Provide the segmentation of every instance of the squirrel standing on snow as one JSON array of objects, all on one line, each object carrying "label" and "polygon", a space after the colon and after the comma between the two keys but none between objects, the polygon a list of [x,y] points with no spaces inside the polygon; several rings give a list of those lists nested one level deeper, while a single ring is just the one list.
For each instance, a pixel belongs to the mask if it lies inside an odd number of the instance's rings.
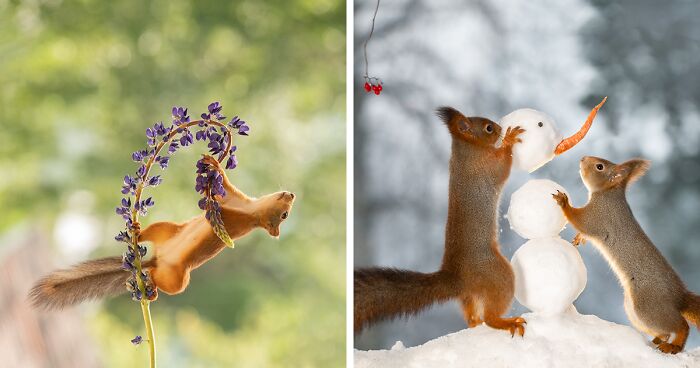
[{"label": "squirrel standing on snow", "polygon": [[636,158],[618,165],[600,158],[587,156],[580,160],[580,175],[589,192],[589,201],[583,208],[572,208],[566,194],[559,192],[553,195],[568,220],[579,232],[573,242],[576,246],[589,239],[600,251],[618,277],[624,290],[625,310],[631,322],[637,329],[654,337],[653,342],[661,352],[674,354],[683,350],[689,333],[688,320],[700,328],[700,296],[690,292],[668,262],[650,240],[634,217],[626,199],[625,191],[628,185],[643,175],[649,167],[649,161]]},{"label": "squirrel standing on snow", "polygon": [[[155,251],[153,257],[144,263],[144,269],[148,270],[156,287],[167,294],[180,294],[188,286],[191,272],[221,252],[226,246],[215,233],[203,213],[185,223],[179,224],[172,222],[156,222],[140,232],[139,241],[150,242]],[[83,262],[68,269],[55,271],[38,281],[29,293],[34,305],[46,309],[59,309],[91,299],[99,299],[127,292],[125,284],[131,273],[122,269],[122,257],[112,257]],[[249,197],[235,187],[228,179],[225,172],[215,158],[205,155],[205,162],[215,167],[223,178],[223,185],[226,192],[225,197],[215,196],[221,205],[221,215],[226,229],[231,239],[236,240],[246,235],[256,228],[264,228],[272,237],[280,236],[280,225],[289,216],[295,197],[293,193],[284,191],[270,194],[257,199]]]},{"label": "squirrel standing on snow", "polygon": [[502,317],[510,308],[514,294],[514,275],[509,261],[500,253],[498,239],[498,206],[502,189],[511,171],[513,145],[521,141],[517,136],[525,131],[518,127],[507,129],[501,147],[496,147],[502,128],[489,119],[478,117],[466,117],[453,108],[444,107],[437,110],[439,116],[447,126],[452,138],[452,152],[450,162],[449,200],[445,242],[445,252],[440,270],[431,274],[390,268],[365,268],[356,270],[354,276],[354,329],[357,334],[367,325],[392,317],[415,314],[435,303],[441,303],[457,298],[462,304],[464,318],[470,328],[484,322],[492,328],[507,330],[512,334],[524,335],[525,320],[519,317],[509,318]]}]

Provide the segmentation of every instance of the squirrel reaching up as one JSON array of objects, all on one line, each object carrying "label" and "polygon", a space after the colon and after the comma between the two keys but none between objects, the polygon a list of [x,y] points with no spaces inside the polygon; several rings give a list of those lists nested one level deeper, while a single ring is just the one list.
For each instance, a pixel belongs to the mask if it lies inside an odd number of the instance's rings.
[{"label": "squirrel reaching up", "polygon": [[390,268],[364,268],[356,270],[354,276],[354,327],[356,334],[367,326],[384,319],[415,314],[435,303],[442,303],[455,298],[461,302],[464,317],[469,327],[474,327],[483,322],[493,328],[506,330],[523,336],[525,320],[519,317],[506,319],[502,317],[510,308],[514,294],[514,274],[508,260],[500,253],[498,239],[498,206],[502,189],[511,169],[513,145],[520,141],[518,135],[525,131],[517,127],[507,130],[500,146],[496,146],[502,130],[500,126],[489,119],[478,117],[467,117],[451,107],[441,107],[437,112],[448,128],[452,138],[452,152],[450,161],[449,200],[445,240],[445,252],[440,270],[431,274]]},{"label": "squirrel reaching up", "polygon": [[[184,223],[164,222],[155,222],[140,232],[139,242],[151,242],[155,255],[144,263],[144,269],[148,270],[157,289],[171,295],[183,292],[188,285],[191,271],[200,266],[221,252],[226,246],[214,232],[205,215],[202,214]],[[30,291],[30,298],[35,306],[45,309],[59,309],[91,299],[99,299],[127,292],[125,284],[131,273],[122,269],[122,257],[111,257],[84,262],[67,269],[56,271],[40,279]],[[279,237],[281,223],[289,216],[295,197],[293,193],[284,191],[274,193],[258,198],[248,197],[231,183],[217,160],[210,156],[205,156],[205,162],[216,168],[223,178],[223,183],[226,193],[224,197],[214,197],[221,205],[221,215],[227,232],[233,240],[241,238],[256,228],[263,228],[273,237]]]},{"label": "squirrel reaching up", "polygon": [[680,278],[645,233],[635,218],[626,199],[626,187],[646,173],[650,161],[638,159],[630,160],[621,164],[616,164],[601,158],[586,156],[580,160],[580,175],[589,192],[589,201],[583,208],[572,208],[566,194],[559,192],[553,195],[568,220],[579,233],[572,242],[576,245],[584,243],[586,239],[590,240],[602,254],[618,277],[624,290],[625,311],[635,328],[654,337],[653,342],[662,352],[674,354],[683,350],[689,333],[688,321],[700,327],[700,296],[689,292]]}]

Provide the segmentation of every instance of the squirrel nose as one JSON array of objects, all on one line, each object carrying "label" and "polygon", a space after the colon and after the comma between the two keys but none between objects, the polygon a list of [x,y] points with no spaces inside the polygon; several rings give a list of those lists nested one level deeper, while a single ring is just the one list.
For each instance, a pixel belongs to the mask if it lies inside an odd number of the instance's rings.
[{"label": "squirrel nose", "polygon": [[291,192],[288,192],[289,195],[291,199],[294,199],[295,198],[295,194]]}]

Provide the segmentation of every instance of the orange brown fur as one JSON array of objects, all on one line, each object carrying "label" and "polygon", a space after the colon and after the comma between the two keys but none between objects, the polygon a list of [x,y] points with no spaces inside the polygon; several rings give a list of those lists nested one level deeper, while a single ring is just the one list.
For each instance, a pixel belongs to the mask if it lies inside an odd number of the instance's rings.
[{"label": "orange brown fur", "polygon": [[[157,222],[142,230],[139,237],[139,242],[151,242],[155,255],[144,265],[149,271],[156,287],[167,294],[179,294],[189,285],[190,272],[217,255],[226,247],[214,232],[203,214],[183,223]],[[125,283],[131,273],[121,270],[121,257],[88,261],[66,270],[57,271],[45,277],[32,289],[31,296],[33,304],[48,309],[62,308],[91,298],[97,299],[126,292]],[[278,237],[280,233],[280,226],[291,210],[295,196],[289,192],[277,192],[258,198],[248,197],[231,183],[217,161],[210,156],[206,156],[207,163],[215,166],[224,178],[223,184],[227,196],[215,198],[221,205],[221,216],[229,236],[234,240],[241,238],[257,228],[264,228],[272,237]]]},{"label": "orange brown fur", "polygon": [[567,196],[560,192],[553,195],[569,222],[580,232],[574,241],[581,244],[584,238],[591,241],[609,263],[619,279],[624,290],[625,310],[633,326],[637,329],[654,337],[653,342],[661,352],[674,354],[683,350],[688,336],[689,329],[688,320],[700,328],[700,296],[689,292],[680,278],[645,233],[634,217],[626,199],[626,187],[643,175],[649,167],[649,161],[637,159],[618,164],[596,157],[584,157],[580,164],[582,178],[589,191],[589,202],[582,208],[572,207]]},{"label": "orange brown fur", "polygon": [[449,201],[445,240],[445,252],[440,270],[430,273],[384,268],[364,268],[355,271],[354,298],[354,326],[356,334],[365,327],[384,319],[415,314],[435,303],[440,303],[456,298],[462,303],[465,322],[472,327],[484,322],[491,327],[523,335],[525,321],[521,318],[501,318],[510,307],[514,293],[514,275],[508,260],[500,253],[498,239],[498,205],[502,188],[510,173],[513,145],[520,141],[517,136],[524,131],[520,128],[508,129],[500,146],[496,147],[501,131],[501,126],[487,119],[478,117],[466,117],[454,109],[445,107],[438,110],[438,114],[446,124],[452,136],[452,153],[450,164]]}]

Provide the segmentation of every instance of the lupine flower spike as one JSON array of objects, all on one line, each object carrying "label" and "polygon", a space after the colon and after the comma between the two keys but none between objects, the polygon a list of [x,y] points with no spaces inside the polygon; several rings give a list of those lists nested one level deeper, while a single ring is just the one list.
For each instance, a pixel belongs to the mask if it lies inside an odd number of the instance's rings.
[{"label": "lupine flower spike", "polygon": [[125,221],[125,229],[115,236],[115,240],[127,244],[127,248],[122,257],[122,268],[132,274],[125,286],[131,294],[132,299],[141,303],[148,340],[138,336],[131,340],[134,345],[138,345],[145,341],[150,345],[151,367],[155,364],[155,345],[150,314],[149,303],[157,299],[157,287],[151,279],[148,268],[144,266],[143,258],[147,255],[147,248],[138,242],[141,227],[139,221],[139,216],[145,216],[155,203],[151,196],[142,200],[143,190],[149,187],[156,187],[163,182],[161,175],[151,175],[151,170],[155,164],[163,170],[168,167],[171,155],[183,147],[191,146],[195,141],[205,141],[210,152],[214,157],[205,156],[197,162],[195,188],[203,197],[199,202],[199,207],[206,212],[206,217],[217,235],[228,247],[233,247],[233,242],[225,228],[221,215],[221,209],[216,197],[224,197],[226,193],[223,187],[223,178],[220,172],[220,163],[226,160],[225,169],[233,169],[237,167],[236,146],[232,144],[234,135],[247,136],[251,128],[237,116],[226,123],[220,102],[212,102],[201,116],[200,120],[191,120],[186,107],[173,107],[171,111],[171,125],[166,127],[163,122],[158,122],[145,130],[147,148],[133,152],[130,158],[139,165],[134,175],[125,175],[120,192],[127,197],[122,198],[115,212]]}]

